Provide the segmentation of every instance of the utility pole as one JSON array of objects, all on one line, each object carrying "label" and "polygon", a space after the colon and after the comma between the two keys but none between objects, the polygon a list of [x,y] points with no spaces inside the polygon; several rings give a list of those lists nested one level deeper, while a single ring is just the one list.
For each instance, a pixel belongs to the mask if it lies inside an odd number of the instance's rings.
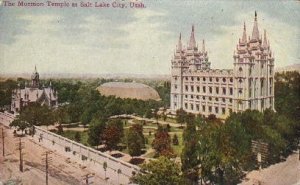
[{"label": "utility pole", "polygon": [[89,180],[94,177],[94,173],[89,173],[87,174],[83,176],[82,176],[84,184],[86,185],[90,185],[93,184],[92,180]]},{"label": "utility pole", "polygon": [[52,161],[52,157],[50,157],[48,156],[54,152],[51,151],[47,151],[43,154],[42,155],[42,156],[46,156],[41,160],[45,162],[46,176],[46,185],[48,185],[48,179],[49,167],[49,163],[53,162]]},{"label": "utility pole", "polygon": [[19,139],[19,140],[17,144],[15,145],[17,145],[17,149],[15,149],[19,151],[19,159],[20,157],[19,161],[20,159],[19,169],[22,173],[23,171],[23,157],[24,153],[22,151],[24,148],[24,141],[23,143],[20,136]]},{"label": "utility pole", "polygon": [[5,148],[5,143],[4,139],[5,139],[4,131],[3,127],[1,128],[2,132],[2,154],[4,158],[5,154],[5,149],[4,146]]}]

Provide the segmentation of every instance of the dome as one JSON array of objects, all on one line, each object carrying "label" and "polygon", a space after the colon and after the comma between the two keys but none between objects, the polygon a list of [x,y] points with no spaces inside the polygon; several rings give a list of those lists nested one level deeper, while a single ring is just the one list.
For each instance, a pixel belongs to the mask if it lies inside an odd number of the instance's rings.
[{"label": "dome", "polygon": [[110,96],[110,95],[122,98],[138,99],[143,100],[160,100],[160,98],[158,92],[154,89],[144,84],[138,83],[134,83],[116,82],[109,82],[103,84],[96,89],[103,95],[106,96]]}]

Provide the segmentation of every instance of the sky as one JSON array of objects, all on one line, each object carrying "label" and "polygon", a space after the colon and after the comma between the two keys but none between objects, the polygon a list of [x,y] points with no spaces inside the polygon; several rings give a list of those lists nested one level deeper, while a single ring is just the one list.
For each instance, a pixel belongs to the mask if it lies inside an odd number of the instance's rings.
[{"label": "sky", "polygon": [[[0,74],[17,74],[33,72],[35,64],[40,73],[57,74],[61,73],[90,74],[127,74],[166,75],[170,74],[171,61],[180,32],[185,46],[188,41],[192,25],[195,24],[195,31],[196,41],[201,45],[203,38],[205,40],[209,58],[213,68],[224,69],[229,69],[233,67],[233,51],[242,35],[243,23],[246,22],[247,36],[252,34],[255,9],[258,15],[258,23],[260,34],[266,29],[271,48],[275,56],[275,67],[281,67],[293,64],[300,64],[300,1],[207,1],[185,0],[142,0],[146,8],[137,9],[129,8],[89,8],[79,7],[75,8],[41,7],[10,7],[4,6],[4,1],[0,0]],[[26,2],[45,2],[45,0],[22,0]],[[103,0],[98,2],[112,3],[114,0]],[[93,4],[95,0],[81,0],[85,2],[89,1]],[[80,2],[80,0],[66,0],[64,1]],[[126,3],[134,0],[122,0]],[[58,0],[54,2],[63,2],[63,0]],[[10,0],[14,2],[19,0]]]}]

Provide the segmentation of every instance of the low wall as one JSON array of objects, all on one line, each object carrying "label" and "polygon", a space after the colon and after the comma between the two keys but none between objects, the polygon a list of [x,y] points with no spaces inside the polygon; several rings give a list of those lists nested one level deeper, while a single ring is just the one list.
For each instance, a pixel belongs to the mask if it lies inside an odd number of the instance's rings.
[{"label": "low wall", "polygon": [[[138,166],[128,163],[104,153],[71,140],[51,132],[35,126],[35,134],[33,137],[34,140],[41,145],[51,150],[54,150],[64,156],[69,157],[79,163],[92,169],[99,175],[104,179],[105,175],[108,179],[108,183],[113,184],[128,184],[129,180],[133,173],[137,173],[140,169]],[[15,117],[14,115],[7,113],[0,113],[0,122],[6,126],[9,126],[9,124]],[[107,168],[104,172],[103,163],[105,162],[107,163]]]},{"label": "low wall", "polygon": [[15,115],[5,112],[0,112],[0,123],[1,123],[5,126],[9,127],[9,124],[15,119]]},{"label": "low wall", "polygon": [[84,165],[92,168],[96,171],[103,177],[105,177],[105,172],[103,166],[104,161],[107,163],[106,176],[109,182],[113,184],[129,184],[129,179],[133,173],[137,173],[140,169],[139,167],[123,161],[113,157],[109,155],[71,140],[61,136],[38,127],[35,127],[35,132],[34,139],[41,144],[46,147],[52,150],[55,150],[60,153]]}]

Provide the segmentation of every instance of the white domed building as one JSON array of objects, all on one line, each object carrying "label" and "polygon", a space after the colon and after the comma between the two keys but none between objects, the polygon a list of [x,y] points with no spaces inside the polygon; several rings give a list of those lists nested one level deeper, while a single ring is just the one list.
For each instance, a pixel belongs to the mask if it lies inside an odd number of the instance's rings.
[{"label": "white domed building", "polygon": [[151,87],[147,85],[139,83],[131,82],[132,83],[118,82],[109,82],[103,84],[96,89],[103,95],[106,96],[115,96],[121,98],[126,98],[144,100],[156,100],[156,101],[160,100],[160,97],[157,91]]}]

